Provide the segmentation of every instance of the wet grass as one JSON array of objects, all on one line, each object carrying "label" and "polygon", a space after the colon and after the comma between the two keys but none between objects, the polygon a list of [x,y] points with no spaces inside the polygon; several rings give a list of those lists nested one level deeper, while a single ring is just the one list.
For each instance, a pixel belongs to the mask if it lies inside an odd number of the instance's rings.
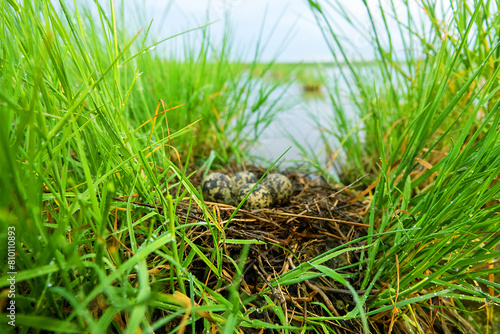
[{"label": "wet grass", "polygon": [[[372,227],[369,232],[375,244],[365,254],[367,263],[363,285],[368,290],[383,287],[384,291],[367,303],[368,315],[387,319],[387,327],[379,327],[380,332],[391,331],[399,323],[403,331],[424,331],[429,325],[429,313],[444,315],[431,302],[437,296],[446,302],[439,307],[456,309],[467,315],[471,312],[484,312],[491,327],[493,322],[491,311],[498,308],[498,280],[493,277],[498,272],[499,216],[499,163],[497,154],[500,148],[498,88],[499,33],[497,27],[498,17],[490,14],[497,11],[497,4],[487,1],[476,1],[472,4],[460,2],[421,2],[419,7],[412,7],[406,2],[387,2],[381,7],[364,5],[370,21],[368,26],[352,20],[340,2],[310,2],[319,24],[325,28],[325,38],[340,69],[338,76],[328,79],[334,86],[329,92],[334,112],[331,118],[331,128],[319,123],[322,129],[336,129],[323,135],[325,145],[330,154],[327,162],[311,159],[325,179],[333,180],[332,167],[337,166],[342,182],[351,183],[363,175],[366,189],[360,196],[365,196],[371,207],[366,220]],[[354,66],[347,55],[348,50],[356,50],[356,45],[340,33],[347,25],[358,31],[376,51],[376,61],[369,66]],[[472,327],[456,324],[466,332],[489,330],[485,323],[477,324],[471,316]],[[353,119],[343,105],[344,96],[348,96],[359,116]],[[462,300],[476,301],[475,309],[463,305]],[[329,146],[334,138],[343,144],[339,149]],[[403,50],[397,50],[393,40],[403,40]],[[397,232],[381,238],[374,235],[389,231]],[[335,83],[343,80],[348,84],[339,87]],[[362,50],[354,58],[363,59]],[[339,152],[344,158],[335,161]]]},{"label": "wet grass", "polygon": [[[326,85],[334,110],[332,122],[322,138],[338,137],[347,160],[335,165],[336,148],[329,146],[330,160],[325,164],[318,159],[314,165],[323,178],[333,183],[331,164],[342,171],[340,180],[347,184],[365,175],[362,189],[345,198],[364,210],[350,214],[370,225],[365,236],[319,254],[260,287],[260,296],[243,295],[247,258],[259,240],[226,240],[226,228],[237,213],[225,217],[217,206],[208,205],[192,182],[195,163],[205,172],[216,165],[245,160],[249,148],[277,112],[279,103],[271,96],[281,80],[298,80],[292,65],[260,64],[231,61],[231,39],[227,36],[215,48],[210,37],[210,27],[201,27],[185,33],[201,37],[181,42],[182,61],[156,55],[146,27],[142,32],[128,32],[119,11],[96,7],[97,18],[84,7],[68,8],[62,0],[57,9],[49,2],[0,3],[0,129],[0,239],[7,240],[9,226],[16,230],[16,330],[2,317],[2,331],[37,332],[148,332],[211,329],[226,333],[258,328],[279,332],[338,331],[352,318],[364,332],[424,332],[442,319],[465,332],[481,331],[485,327],[468,314],[484,313],[492,324],[491,311],[499,301],[498,263],[499,226],[500,118],[498,98],[498,32],[492,2],[477,2],[474,8],[456,1],[453,16],[443,21],[434,3],[423,2],[423,17],[432,22],[430,33],[411,18],[400,22],[398,31],[408,44],[404,67],[381,36],[395,36],[385,25],[401,7],[371,12],[372,27],[366,33],[367,40],[377,47],[377,60],[367,68],[342,56],[345,49],[328,14],[339,9],[337,4],[309,2],[331,46],[334,63],[344,71],[339,79],[349,83],[346,90]],[[272,293],[282,285],[300,284],[321,278],[336,282],[351,304],[341,315],[327,314],[331,308],[326,301],[308,300],[326,315],[307,314],[293,323]],[[342,272],[323,265],[346,251],[356,251],[355,274]],[[0,243],[2,269],[0,306],[5,310],[9,286],[6,242]],[[251,304],[258,297],[266,299],[265,308],[279,323],[257,319]],[[359,116],[354,121],[345,114],[341,101],[346,95],[355,106]],[[229,257],[224,249],[233,242],[241,247]],[[273,70],[284,75],[277,81],[269,80]],[[202,229],[203,245],[192,231]],[[191,270],[193,263],[202,268],[195,276]],[[415,54],[410,47],[421,46],[422,53]]]},{"label": "wet grass", "polygon": [[[208,209],[198,191],[188,180],[187,168],[194,163],[203,163],[205,168],[246,157],[246,150],[278,110],[275,101],[269,97],[277,85],[268,85],[245,73],[244,67],[228,60],[232,53],[228,36],[213,46],[208,25],[162,41],[191,34],[197,36],[180,44],[185,57],[182,61],[160,59],[153,51],[160,42],[150,43],[149,27],[137,32],[126,31],[126,23],[112,0],[109,11],[95,4],[73,8],[64,3],[25,1],[22,5],[9,1],[1,3],[0,96],[0,127],[1,197],[0,202],[2,277],[2,311],[6,306],[9,284],[7,280],[7,235],[9,227],[15,229],[16,251],[16,329],[7,324],[6,316],[1,319],[2,331],[102,332],[106,328],[118,332],[134,332],[138,329],[156,330],[178,316],[196,317],[203,312],[227,311],[223,316],[214,316],[221,327],[231,331],[242,318],[235,286],[227,296],[205,289],[204,284],[185,270],[194,256],[199,256],[214,273],[221,275],[221,240],[224,232],[214,212]],[[201,250],[185,236],[187,226],[175,213],[180,201],[197,202],[213,234],[213,248]],[[150,280],[151,270],[158,271],[156,284]],[[145,207],[136,205],[137,201],[149,204]]]}]

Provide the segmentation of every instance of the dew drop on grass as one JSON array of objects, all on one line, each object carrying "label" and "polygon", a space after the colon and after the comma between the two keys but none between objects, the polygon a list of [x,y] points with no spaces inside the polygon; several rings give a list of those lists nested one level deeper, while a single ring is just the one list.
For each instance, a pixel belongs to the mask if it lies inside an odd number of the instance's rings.
[{"label": "dew drop on grass", "polygon": [[153,46],[148,49],[150,50],[155,50],[156,46]]}]

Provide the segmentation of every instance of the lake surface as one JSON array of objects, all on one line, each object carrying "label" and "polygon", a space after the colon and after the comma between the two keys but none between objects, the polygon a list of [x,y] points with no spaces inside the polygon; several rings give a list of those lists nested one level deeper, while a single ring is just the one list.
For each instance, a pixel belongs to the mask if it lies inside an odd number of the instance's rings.
[{"label": "lake surface", "polygon": [[[290,149],[278,164],[284,167],[299,165],[303,163],[305,159],[311,159],[312,155],[316,155],[319,161],[326,165],[330,158],[325,151],[325,143],[322,137],[322,132],[328,139],[328,143],[334,150],[338,148],[340,144],[339,140],[333,136],[327,135],[326,131],[335,131],[335,117],[334,108],[326,91],[332,87],[321,86],[318,92],[311,93],[304,91],[304,85],[297,81],[288,88],[283,98],[286,108],[278,113],[274,122],[264,130],[256,145],[251,149],[251,154],[270,162],[275,162],[289,147]],[[342,96],[342,106],[350,117],[356,118],[356,112],[347,96],[347,87],[345,82],[340,79],[340,68],[330,66],[323,68],[323,74],[331,84],[337,84],[340,90],[345,92]],[[294,141],[298,142],[307,151],[306,155]],[[277,90],[271,98],[277,97],[282,91]]]}]

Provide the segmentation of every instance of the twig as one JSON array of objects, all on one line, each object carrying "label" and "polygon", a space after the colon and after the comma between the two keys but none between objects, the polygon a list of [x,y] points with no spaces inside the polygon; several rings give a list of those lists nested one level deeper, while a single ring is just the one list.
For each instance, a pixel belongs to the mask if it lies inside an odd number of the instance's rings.
[{"label": "twig", "polygon": [[[320,288],[309,282],[309,280],[304,280],[305,284],[311,289],[320,295],[324,301],[327,307],[335,316],[340,317],[340,315],[331,302],[326,294]],[[292,268],[295,268],[295,265],[293,263],[291,256],[289,256],[288,259],[289,263]]]},{"label": "twig", "polygon": [[289,216],[301,218],[317,219],[318,220],[328,221],[340,223],[348,225],[363,227],[369,228],[371,225],[353,222],[338,219],[319,217],[313,216],[309,216],[297,214],[288,213],[269,210],[265,211],[273,214],[278,215]]},{"label": "twig", "polygon": [[278,292],[266,278],[258,267],[254,264],[253,267],[257,273],[264,281],[269,287],[271,290],[273,294],[278,300],[280,304],[283,304],[285,301],[282,296],[280,296]]}]

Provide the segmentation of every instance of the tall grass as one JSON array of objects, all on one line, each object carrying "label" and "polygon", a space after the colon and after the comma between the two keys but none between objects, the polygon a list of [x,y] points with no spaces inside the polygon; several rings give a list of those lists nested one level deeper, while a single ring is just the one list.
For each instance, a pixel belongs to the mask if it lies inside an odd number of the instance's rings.
[{"label": "tall grass", "polygon": [[[219,243],[224,234],[220,223],[201,199],[201,195],[188,179],[188,165],[214,148],[219,154],[208,161],[224,162],[245,156],[245,147],[254,140],[249,131],[272,121],[274,110],[269,95],[275,88],[243,73],[243,65],[229,61],[230,45],[226,35],[219,50],[212,45],[208,27],[202,27],[192,33],[202,32],[202,49],[194,49],[186,41],[183,61],[158,59],[147,37],[148,29],[130,34],[113,0],[106,10],[97,1],[93,3],[94,13],[80,4],[69,7],[66,2],[36,1],[1,1],[0,6],[0,170],[0,220],[1,298],[7,300],[7,228],[16,227],[16,329],[6,324],[7,317],[2,316],[1,331],[22,333],[46,331],[72,333],[109,331],[135,333],[139,330],[151,332],[180,317],[182,321],[169,325],[174,333],[203,316],[230,332],[242,316],[235,290],[226,296],[211,290],[186,270],[195,256],[199,256],[214,276],[221,277],[222,252]],[[198,225],[208,225],[213,235],[213,248],[203,250],[186,236],[186,229]],[[187,224],[175,213],[181,201],[197,202],[205,222]],[[259,100],[248,99],[249,94],[259,94]],[[228,312],[209,317],[206,312]],[[252,124],[247,121],[249,114],[256,115]]]},{"label": "tall grass", "polygon": [[[237,60],[238,53],[232,51],[232,41],[229,32],[224,36],[220,46],[216,49],[210,44],[212,39],[209,30],[204,30],[198,38],[183,38],[182,54],[180,58],[175,47],[167,57],[158,53],[146,53],[141,60],[146,65],[142,73],[148,73],[138,79],[137,85],[139,89],[134,90],[130,96],[131,104],[135,109],[129,110],[133,124],[140,124],[145,115],[153,114],[158,100],[163,97],[169,98],[164,102],[169,106],[183,106],[167,113],[168,124],[174,131],[200,119],[200,125],[193,130],[192,152],[195,158],[204,158],[213,150],[217,152],[219,161],[225,163],[236,158],[239,161],[246,157],[250,148],[273,119],[280,108],[276,107],[280,96],[270,98],[278,86],[261,78],[266,75],[267,70],[257,76],[250,75],[251,68],[257,66],[256,59],[248,65]],[[184,141],[176,145],[178,150],[188,151],[191,143]],[[156,132],[157,140],[167,135]],[[144,94],[144,89],[149,89],[148,93]]]},{"label": "tall grass", "polygon": [[[370,210],[366,220],[373,226],[363,241],[365,246],[336,248],[279,276],[272,284],[284,286],[325,275],[350,289],[356,307],[344,317],[304,317],[300,328],[289,325],[281,308],[261,292],[282,323],[273,325],[248,316],[255,310],[242,307],[257,296],[240,296],[238,284],[249,249],[244,247],[239,259],[227,258],[221,246],[225,234],[217,213],[209,210],[189,180],[189,164],[215,150],[203,167],[245,157],[246,147],[273,118],[275,102],[269,98],[276,86],[249,75],[259,69],[256,58],[250,66],[231,59],[231,36],[224,37],[220,49],[213,51],[209,27],[200,27],[201,40],[187,40],[182,48],[184,59],[159,59],[147,37],[148,29],[131,36],[113,0],[107,10],[95,2],[96,15],[80,6],[68,8],[63,0],[54,9],[53,2],[25,1],[0,3],[0,128],[0,238],[7,241],[7,227],[16,227],[16,330],[1,320],[2,331],[103,332],[151,332],[165,327],[173,333],[189,327],[194,333],[196,321],[227,334],[242,326],[299,333],[314,328],[330,329],[330,322],[359,317],[366,332],[370,330],[366,315],[382,318],[391,327],[424,332],[418,319],[427,319],[426,309],[442,313],[455,308],[468,313],[464,300],[495,306],[500,286],[487,275],[499,272],[492,262],[498,259],[499,165],[498,56],[496,21],[490,17],[494,4],[478,2],[474,8],[458,2],[450,18],[443,22],[433,2],[421,3],[433,30],[418,26],[411,11],[407,21],[399,22],[399,32],[407,43],[422,47],[422,57],[407,50],[404,67],[397,61],[386,24],[397,10],[393,4],[381,12],[370,12],[374,28],[368,40],[376,46],[378,60],[369,70],[352,64],[337,33],[328,12],[339,5],[309,1],[342,68],[344,80],[350,82],[348,94],[361,115],[353,124],[341,107],[339,89],[329,92],[340,124],[337,135],[350,159],[342,168],[346,182],[365,174],[373,192],[361,194]],[[357,275],[342,275],[323,264],[346,251],[365,251]],[[196,257],[218,281],[214,290],[186,269]],[[182,202],[197,203],[203,221],[188,224],[177,212]],[[208,227],[213,247],[200,246],[190,238],[189,229],[200,225]],[[234,285],[226,281],[222,267],[224,261],[234,264]],[[0,282],[2,300],[6,300],[9,283],[5,264]],[[450,302],[435,308],[431,302],[436,296]],[[2,264],[6,263],[6,241],[0,247]],[[372,330],[387,331],[372,324]]]},{"label": "tall grass", "polygon": [[[370,209],[366,219],[371,225],[369,243],[375,242],[365,254],[364,279],[361,288],[366,290],[361,299],[369,315],[382,314],[390,320],[385,330],[390,330],[398,323],[407,330],[424,332],[426,327],[417,319],[429,319],[428,310],[444,315],[447,308],[455,308],[466,314],[476,330],[481,328],[468,313],[488,312],[500,302],[498,295],[500,286],[491,276],[500,271],[497,262],[500,254],[495,248],[500,242],[500,218],[499,153],[500,147],[498,90],[499,32],[498,27],[497,4],[489,1],[419,1],[417,7],[406,1],[379,2],[377,6],[363,1],[369,20],[368,26],[354,21],[340,2],[309,1],[337,63],[342,68],[341,77],[348,82],[347,91],[333,88],[330,93],[334,111],[332,118],[338,126],[325,141],[326,146],[335,136],[343,142],[341,149],[348,158],[340,163],[343,182],[352,182],[360,176],[365,176],[365,184],[370,186],[364,193]],[[353,64],[354,38],[345,39],[341,32],[347,26],[360,33],[377,52],[370,66],[360,67]],[[348,112],[341,104],[342,94],[347,94],[354,103],[359,118],[349,121]],[[443,309],[432,307],[431,299],[438,296],[447,301]],[[463,300],[476,301],[476,310],[464,307]],[[382,289],[376,298],[369,298],[371,289]],[[324,175],[328,177],[330,165],[325,164]],[[364,57],[361,51],[356,57]],[[466,325],[456,324],[460,328]]]}]

